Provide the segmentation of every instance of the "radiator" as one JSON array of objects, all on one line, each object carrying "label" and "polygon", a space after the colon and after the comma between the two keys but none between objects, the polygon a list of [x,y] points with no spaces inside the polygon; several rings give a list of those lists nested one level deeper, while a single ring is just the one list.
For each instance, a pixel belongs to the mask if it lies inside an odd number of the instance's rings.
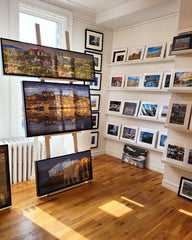
[{"label": "radiator", "polygon": [[46,151],[44,138],[39,137],[38,140],[33,140],[36,138],[28,138],[16,140],[8,139],[10,140],[1,140],[1,143],[6,144],[8,144],[9,164],[10,172],[10,180],[11,184],[13,184],[28,180],[31,180],[35,178],[35,170],[34,161],[46,158]]}]

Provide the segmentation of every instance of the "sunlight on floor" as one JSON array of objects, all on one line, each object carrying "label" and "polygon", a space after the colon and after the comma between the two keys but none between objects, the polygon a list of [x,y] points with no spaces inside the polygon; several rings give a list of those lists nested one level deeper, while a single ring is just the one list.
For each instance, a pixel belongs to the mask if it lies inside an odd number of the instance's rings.
[{"label": "sunlight on floor", "polygon": [[192,213],[184,210],[183,209],[179,209],[181,210],[177,210],[182,213],[183,213],[192,217]]},{"label": "sunlight on floor", "polygon": [[121,198],[127,201],[136,205],[140,207],[144,207],[145,206],[139,203],[134,201],[122,196]]},{"label": "sunlight on floor", "polygon": [[113,200],[99,207],[102,210],[116,217],[119,217],[125,214],[130,212],[131,210],[132,212],[132,209],[128,207],[123,204],[118,202],[118,201]]},{"label": "sunlight on floor", "polygon": [[71,240],[73,239],[78,240],[88,240],[80,234],[74,231],[74,230],[62,223],[58,220],[48,214],[37,207],[33,208],[27,209],[22,212],[25,217],[26,217],[43,229],[48,232],[54,236],[58,239],[66,239]]}]

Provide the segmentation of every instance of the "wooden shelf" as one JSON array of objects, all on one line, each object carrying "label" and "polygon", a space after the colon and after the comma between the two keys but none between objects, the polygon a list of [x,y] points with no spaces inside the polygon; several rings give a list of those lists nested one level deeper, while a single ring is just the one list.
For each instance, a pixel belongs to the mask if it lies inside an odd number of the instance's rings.
[{"label": "wooden shelf", "polygon": [[186,87],[181,88],[177,88],[173,87],[175,88],[170,88],[169,87],[168,92],[172,92],[175,93],[173,92],[178,93],[192,93],[192,87],[190,87],[186,88]]},{"label": "wooden shelf", "polygon": [[168,58],[155,59],[139,60],[134,60],[121,63],[111,63],[107,65],[109,66],[122,66],[127,65],[138,64],[153,63],[168,62],[174,61],[175,59],[175,57],[172,57]]},{"label": "wooden shelf", "polygon": [[160,120],[156,119],[152,119],[145,117],[147,118],[143,117],[135,116],[124,115],[119,113],[113,112],[115,113],[111,112],[107,112],[104,114],[114,116],[127,118],[141,120],[154,122],[163,123],[164,125],[165,121]]},{"label": "wooden shelf", "polygon": [[115,141],[128,144],[135,146],[141,147],[146,149],[151,150],[162,153],[163,151],[163,150],[155,148],[149,147],[151,146],[146,146],[141,144],[135,143],[120,139],[118,139],[105,135],[104,138]]},{"label": "wooden shelf", "polygon": [[167,160],[164,160],[163,158],[162,163],[163,163],[167,164],[176,168],[182,169],[187,171],[192,172],[192,167],[188,167],[188,166],[176,163],[171,162]]},{"label": "wooden shelf", "polygon": [[191,134],[192,132],[192,130],[188,129],[184,129],[174,126],[170,126],[169,124],[165,124],[164,127],[171,130],[179,131],[184,133],[188,133]]},{"label": "wooden shelf", "polygon": [[172,51],[171,53],[175,55],[185,55],[192,54],[192,49],[185,49],[187,50],[182,50]]},{"label": "wooden shelf", "polygon": [[132,92],[130,91],[137,92],[156,92],[156,93],[160,92],[160,93],[164,92],[168,93],[170,91],[167,89],[161,89],[145,88],[131,88],[133,89],[129,88],[131,89],[127,88],[108,88],[105,90],[112,91],[128,91]]}]

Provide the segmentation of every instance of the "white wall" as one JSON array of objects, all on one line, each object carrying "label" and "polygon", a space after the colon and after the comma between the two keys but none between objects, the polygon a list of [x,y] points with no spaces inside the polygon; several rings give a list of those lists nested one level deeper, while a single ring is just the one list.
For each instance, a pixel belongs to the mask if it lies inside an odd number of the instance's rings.
[{"label": "white wall", "polygon": [[[171,40],[177,29],[178,23],[178,16],[174,15],[159,19],[157,19],[132,26],[114,31],[113,38],[113,49],[118,48],[138,46],[167,41]],[[122,74],[133,73],[142,73],[159,72],[157,71],[163,72],[172,70],[174,65],[173,60],[172,62],[136,64],[131,65],[117,66],[111,66],[111,73],[118,73]],[[140,100],[152,102],[164,103],[168,103],[170,97],[169,93],[136,92],[116,91],[109,91],[108,99],[112,99],[125,100]],[[107,116],[107,121],[135,126],[140,126],[153,129],[162,130],[164,129],[164,124],[152,122],[137,120],[132,120],[114,116]],[[147,167],[151,169],[159,172],[163,172],[165,166],[161,163],[162,157],[162,153],[157,152],[149,150],[148,158],[146,164]],[[106,153],[121,158],[124,144],[111,140],[107,140],[106,147]],[[106,109],[107,111],[107,104]],[[109,77],[108,80],[109,83]]]}]

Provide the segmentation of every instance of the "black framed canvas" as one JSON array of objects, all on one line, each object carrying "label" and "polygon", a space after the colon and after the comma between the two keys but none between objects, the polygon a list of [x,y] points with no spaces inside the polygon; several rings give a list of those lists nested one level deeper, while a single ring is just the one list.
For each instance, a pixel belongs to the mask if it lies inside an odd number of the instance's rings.
[{"label": "black framed canvas", "polygon": [[99,112],[92,112],[92,128],[94,129],[98,129],[99,127]]},{"label": "black framed canvas", "polygon": [[92,179],[93,178],[92,169],[92,162],[90,150],[86,151],[71,154],[52,158],[35,161],[36,181],[37,192],[37,196],[42,196],[48,194],[67,188]]},{"label": "black framed canvas", "polygon": [[83,53],[60,49],[54,48],[33,44],[27,43],[1,38],[1,44],[3,63],[3,70],[4,74],[9,75],[29,76],[34,77],[54,78],[65,79],[72,79],[86,81],[95,81],[94,64],[94,60],[93,56]]},{"label": "black framed canvas", "polygon": [[100,94],[92,94],[90,95],[91,105],[91,110],[94,111],[99,111],[100,103]]},{"label": "black framed canvas", "polygon": [[91,132],[91,149],[96,148],[98,148],[99,134],[99,132],[97,131],[93,132]]},{"label": "black framed canvas", "polygon": [[181,177],[180,182],[179,188],[178,191],[178,196],[180,196],[188,200],[192,200],[192,180],[184,177]]},{"label": "black framed canvas", "polygon": [[85,29],[85,48],[88,49],[92,50],[99,51],[101,52],[103,49],[103,40],[104,34],[100,32],[95,31],[87,29]]},{"label": "black framed canvas", "polygon": [[99,73],[102,69],[102,54],[101,53],[97,53],[89,51],[85,51],[86,54],[91,55],[93,56],[94,60],[94,67],[95,71],[99,71]]},{"label": "black framed canvas", "polygon": [[101,85],[102,73],[95,72],[95,80],[96,81],[92,82],[85,81],[85,85],[89,85],[91,91],[92,90],[97,91],[101,90]]},{"label": "black framed canvas", "polygon": [[27,137],[55,134],[66,132],[70,132],[82,130],[87,130],[92,129],[91,111],[90,96],[89,86],[82,85],[57,83],[45,82],[23,81],[24,101],[26,120]]},{"label": "black framed canvas", "polygon": [[192,34],[185,34],[187,35],[182,35],[176,36],[173,38],[172,51],[176,51],[183,50],[191,49],[192,47]]},{"label": "black framed canvas", "polygon": [[9,167],[8,149],[8,145],[0,145],[0,209],[11,206],[12,203],[11,198],[10,178]]}]

